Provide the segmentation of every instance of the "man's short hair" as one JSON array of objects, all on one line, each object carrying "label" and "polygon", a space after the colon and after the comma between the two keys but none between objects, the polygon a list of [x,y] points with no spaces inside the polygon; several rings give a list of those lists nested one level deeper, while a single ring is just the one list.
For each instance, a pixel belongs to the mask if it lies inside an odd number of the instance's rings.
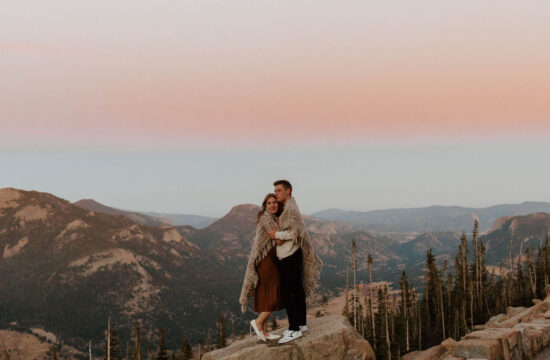
[{"label": "man's short hair", "polygon": [[282,185],[286,189],[290,189],[290,194],[292,194],[292,187],[291,183],[287,180],[278,180],[273,183],[273,186]]}]

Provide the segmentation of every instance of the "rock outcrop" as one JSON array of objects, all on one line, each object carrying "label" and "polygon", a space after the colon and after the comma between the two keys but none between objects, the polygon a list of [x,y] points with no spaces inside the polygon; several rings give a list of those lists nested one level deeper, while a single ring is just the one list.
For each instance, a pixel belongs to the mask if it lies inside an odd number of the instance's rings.
[{"label": "rock outcrop", "polygon": [[[283,345],[278,345],[277,340],[269,341],[265,343],[258,340],[256,336],[237,341],[225,348],[206,353],[202,360],[211,360],[215,359],[226,360],[279,359],[305,360],[324,359],[341,359],[374,360],[375,356],[369,343],[360,336],[350,325],[347,319],[341,316],[324,316],[326,317],[308,319],[308,331],[299,339]],[[284,329],[281,329],[272,333],[281,335]]]},{"label": "rock outcrop", "polygon": [[534,300],[535,305],[529,308],[508,308],[506,314],[500,314],[493,317],[484,325],[476,326],[476,330],[467,334],[458,341],[447,339],[441,344],[421,352],[417,351],[404,355],[402,360],[428,360],[443,359],[454,360],[477,359],[501,360],[540,359],[536,356],[547,349],[550,345],[550,295],[544,301]]}]

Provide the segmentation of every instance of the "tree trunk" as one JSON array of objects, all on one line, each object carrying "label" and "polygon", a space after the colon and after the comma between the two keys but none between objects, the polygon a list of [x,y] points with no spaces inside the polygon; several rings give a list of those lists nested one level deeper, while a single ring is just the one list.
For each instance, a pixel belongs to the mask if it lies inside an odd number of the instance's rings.
[{"label": "tree trunk", "polygon": [[108,322],[107,339],[107,360],[110,360],[110,341],[111,343],[110,336],[110,317],[109,315]]},{"label": "tree trunk", "polygon": [[440,303],[441,313],[442,327],[442,331],[443,339],[441,340],[445,339],[445,332],[446,334],[445,327],[445,317],[443,301],[442,290],[442,282],[441,280],[439,285],[440,295]]},{"label": "tree trunk", "polygon": [[[373,290],[372,283],[373,285],[372,278],[372,257],[370,253],[368,256],[368,263],[369,279],[370,283],[369,288],[369,295],[371,299],[370,306],[371,317],[372,325],[372,329],[373,339],[377,338],[376,337],[375,321],[374,314],[373,306],[374,298],[372,294]],[[376,342],[374,342],[373,346],[375,351],[376,349]]]},{"label": "tree trunk", "polygon": [[389,307],[388,300],[388,295],[387,286],[385,289],[385,300],[384,298],[385,304],[385,313],[386,333],[386,340],[388,351],[388,359],[391,360],[391,350],[389,333],[388,322],[388,305]]},{"label": "tree trunk", "polygon": [[474,300],[473,295],[473,285],[470,281],[469,287],[470,293],[470,331],[473,331],[473,323],[474,319],[473,314],[473,305]]}]

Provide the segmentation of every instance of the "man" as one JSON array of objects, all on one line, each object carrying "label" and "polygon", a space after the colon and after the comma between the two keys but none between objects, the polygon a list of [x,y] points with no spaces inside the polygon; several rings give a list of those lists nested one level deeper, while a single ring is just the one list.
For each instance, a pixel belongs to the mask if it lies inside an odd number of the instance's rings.
[{"label": "man", "polygon": [[272,230],[269,234],[270,238],[276,240],[276,250],[279,261],[279,268],[281,280],[281,291],[284,304],[286,308],[289,324],[288,330],[284,332],[283,336],[279,341],[280,345],[301,337],[303,332],[307,331],[306,320],[306,296],[310,296],[318,285],[322,262],[313,249],[304,222],[292,193],[292,186],[288,180],[279,180],[274,182],[274,191],[278,201],[284,204],[284,209],[279,219],[280,231]]}]

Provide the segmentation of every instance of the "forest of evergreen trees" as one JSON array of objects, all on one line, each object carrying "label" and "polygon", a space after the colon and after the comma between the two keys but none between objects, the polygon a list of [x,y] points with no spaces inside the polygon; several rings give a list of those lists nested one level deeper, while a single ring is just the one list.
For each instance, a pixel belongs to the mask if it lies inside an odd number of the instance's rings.
[{"label": "forest of evergreen trees", "polygon": [[[153,349],[149,344],[142,346],[141,326],[137,322],[133,327],[132,338],[123,346],[118,332],[111,328],[109,319],[105,336],[105,340],[103,346],[103,360],[188,360],[193,358],[194,354],[193,349],[187,338],[183,337],[180,348],[176,350],[169,350],[166,345],[165,332],[162,328],[158,329],[157,344]],[[225,320],[222,314],[216,322],[217,334],[215,344],[210,344],[210,336],[209,334],[205,345],[200,340],[197,345],[198,357],[201,359],[203,354],[209,351],[227,346],[227,338]],[[50,346],[49,357],[52,360],[59,360],[57,352],[60,344]],[[4,345],[0,351],[0,360],[10,360],[10,356],[8,351]],[[92,359],[91,341],[89,344],[89,359]],[[275,320],[271,326],[276,326]],[[241,333],[241,338],[245,335]]]},{"label": "forest of evergreen trees", "polygon": [[[401,355],[414,350],[423,350],[438,344],[449,337],[458,340],[467,333],[473,331],[475,325],[485,323],[492,316],[505,312],[508,306],[533,306],[532,299],[545,297],[545,289],[550,273],[550,250],[547,233],[545,244],[537,249],[527,248],[515,262],[511,241],[507,269],[501,263],[499,276],[487,272],[484,245],[479,239],[478,221],[476,219],[470,243],[462,232],[461,241],[454,263],[454,275],[446,260],[441,268],[437,266],[435,257],[430,249],[427,253],[422,290],[409,287],[406,273],[403,269],[399,287],[399,296],[391,296],[387,286],[380,286],[362,299],[355,279],[357,266],[357,249],[354,241],[352,244],[351,266],[353,273],[353,285],[348,285],[350,281],[346,274],[346,303],[343,312],[355,329],[367,339],[373,347],[377,359],[399,359]],[[370,282],[372,286],[372,257],[368,255],[368,265]]]},{"label": "forest of evergreen trees", "polygon": [[[484,243],[479,238],[478,220],[474,224],[471,241],[467,239],[466,233],[462,233],[453,269],[446,259],[440,268],[436,263],[436,259],[431,249],[427,251],[422,289],[409,287],[406,271],[402,271],[398,292],[390,290],[387,283],[373,283],[372,255],[368,255],[366,264],[369,276],[367,295],[360,295],[356,277],[358,248],[353,240],[350,263],[353,278],[349,279],[349,269],[346,273],[345,305],[343,313],[354,327],[372,346],[378,359],[399,359],[401,355],[414,350],[423,350],[438,344],[449,337],[458,340],[465,334],[474,330],[474,326],[485,323],[492,316],[506,312],[507,306],[532,306],[532,299],[544,299],[550,274],[550,248],[548,234],[545,234],[544,247],[520,249],[520,254],[512,254],[512,240],[510,240],[509,258],[502,263],[497,275],[487,272]],[[182,338],[180,349],[170,350],[166,349],[164,329],[158,329],[157,342],[154,349],[149,344],[142,346],[140,323],[135,323],[130,340],[123,346],[117,331],[111,328],[108,320],[103,351],[105,360],[185,360],[193,358],[193,349],[186,337]],[[227,346],[226,321],[221,313],[215,327],[217,334],[208,334],[206,342],[198,341],[195,353],[200,358],[204,352]],[[5,344],[0,351],[0,360],[10,360]],[[49,356],[53,360],[58,358],[56,345],[52,345]],[[273,317],[272,330],[278,327]],[[91,359],[91,342],[88,350]]]},{"label": "forest of evergreen trees", "polygon": [[[188,360],[192,358],[194,354],[191,346],[186,337],[183,337],[181,347],[177,350],[169,351],[166,346],[165,335],[164,329],[158,329],[157,346],[153,351],[148,344],[144,349],[142,345],[141,330],[139,323],[134,324],[133,338],[126,344],[125,357],[122,356],[122,349],[119,334],[108,325],[108,329],[106,333],[105,343],[103,348],[104,352],[103,360]],[[218,331],[216,344],[210,344],[210,335],[207,340],[207,343],[203,345],[202,341],[198,341],[198,357],[201,358],[204,353],[211,350],[225,347],[227,344],[227,336],[224,316],[220,314],[220,318],[216,323],[216,327]]]}]

